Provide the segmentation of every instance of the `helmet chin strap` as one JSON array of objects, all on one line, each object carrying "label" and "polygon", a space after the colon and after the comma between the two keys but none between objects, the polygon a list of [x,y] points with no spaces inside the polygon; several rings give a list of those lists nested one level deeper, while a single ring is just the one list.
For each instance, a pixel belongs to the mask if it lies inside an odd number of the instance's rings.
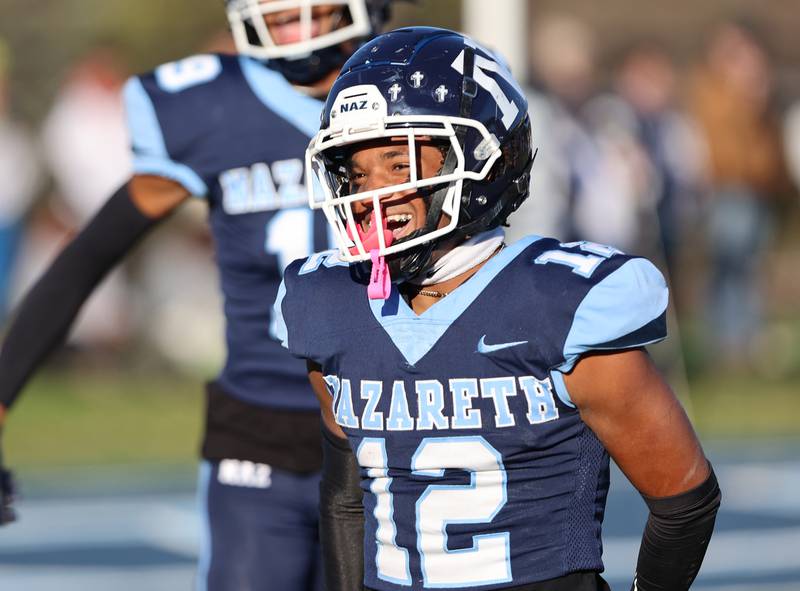
[{"label": "helmet chin strap", "polygon": [[[392,266],[395,270],[395,282],[407,281],[416,276],[426,268],[435,249],[443,238],[449,238],[447,236],[429,241],[405,253],[398,253],[391,258]],[[442,215],[444,202],[448,194],[450,185],[448,185],[431,193],[429,200],[429,205],[426,217],[425,226],[404,238],[404,240],[410,240],[420,235],[433,232],[438,228]]]},{"label": "helmet chin strap", "polygon": [[309,57],[293,60],[285,58],[270,59],[266,62],[267,66],[283,75],[290,83],[301,86],[310,86],[321,80],[331,72],[340,68],[345,62],[348,56],[340,45],[339,45],[314,51]]}]

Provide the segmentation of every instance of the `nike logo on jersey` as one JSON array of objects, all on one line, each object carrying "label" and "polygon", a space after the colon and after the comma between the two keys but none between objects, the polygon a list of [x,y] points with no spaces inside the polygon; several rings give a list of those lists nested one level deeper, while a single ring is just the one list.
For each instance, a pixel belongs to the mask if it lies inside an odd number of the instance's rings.
[{"label": "nike logo on jersey", "polygon": [[504,349],[519,346],[528,343],[528,341],[522,341],[503,343],[490,345],[485,342],[486,336],[485,334],[480,340],[477,347],[477,352],[482,354],[486,354],[500,350]]}]

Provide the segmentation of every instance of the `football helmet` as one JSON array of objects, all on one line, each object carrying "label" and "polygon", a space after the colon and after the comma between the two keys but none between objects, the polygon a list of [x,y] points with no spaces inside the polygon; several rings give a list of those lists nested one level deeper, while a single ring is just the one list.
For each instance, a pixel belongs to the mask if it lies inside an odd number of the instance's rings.
[{"label": "football helmet", "polygon": [[[389,258],[395,280],[409,279],[425,269],[435,246],[444,236],[463,238],[498,227],[528,197],[532,155],[530,126],[525,95],[501,61],[468,37],[448,30],[426,27],[409,27],[386,33],[367,43],[346,62],[328,97],[322,116],[321,129],[311,142],[305,158],[310,207],[323,210],[337,240],[342,260],[349,262],[369,260],[373,252]],[[349,156],[359,144],[389,137],[408,144],[409,174],[403,183],[359,192],[350,178]],[[387,228],[379,200],[391,195],[412,190],[426,198],[428,207],[424,226],[395,241],[385,239],[386,232],[370,233],[372,244],[365,245],[365,232],[358,226],[352,204],[369,200],[374,216],[371,225]],[[423,142],[440,144],[443,154],[443,166],[436,174],[424,179],[416,157]]]},{"label": "football helmet", "polygon": [[[341,44],[354,40],[356,47],[379,32],[389,17],[392,0],[226,0],[227,14],[238,53],[268,61],[270,67],[279,71],[290,81],[299,84],[312,84],[343,64],[352,52],[352,48],[344,49]],[[282,44],[276,42],[265,19],[278,13],[296,9],[300,30],[300,41]],[[323,7],[331,7],[335,9],[333,17],[336,21],[330,31],[315,35],[314,28],[315,11]]]}]

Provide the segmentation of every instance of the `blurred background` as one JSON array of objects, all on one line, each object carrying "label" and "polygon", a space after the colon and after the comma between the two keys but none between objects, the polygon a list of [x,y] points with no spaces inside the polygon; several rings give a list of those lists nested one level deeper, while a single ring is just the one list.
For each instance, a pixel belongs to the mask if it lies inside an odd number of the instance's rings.
[{"label": "blurred background", "polygon": [[[795,0],[711,0],[629,4],[623,0],[422,0],[398,7],[394,24],[429,24],[464,30],[501,54],[528,90],[536,146],[532,197],[512,219],[511,237],[534,233],[602,242],[652,258],[668,276],[672,288],[671,339],[653,352],[690,413],[716,467],[725,493],[718,528],[696,588],[732,591],[800,589],[800,219],[800,43],[800,11]],[[198,527],[193,495],[204,380],[213,377],[222,360],[223,326],[204,204],[195,202],[160,228],[107,281],[83,312],[69,342],[13,409],[5,436],[6,455],[22,482],[21,522],[0,532],[0,590],[185,589],[191,585]],[[199,51],[232,51],[221,0],[0,0],[0,326],[4,325],[21,295],[57,252],[129,174],[128,147],[119,89],[128,76]],[[616,590],[629,586],[646,509],[618,472],[614,480],[605,527],[607,576]]]}]

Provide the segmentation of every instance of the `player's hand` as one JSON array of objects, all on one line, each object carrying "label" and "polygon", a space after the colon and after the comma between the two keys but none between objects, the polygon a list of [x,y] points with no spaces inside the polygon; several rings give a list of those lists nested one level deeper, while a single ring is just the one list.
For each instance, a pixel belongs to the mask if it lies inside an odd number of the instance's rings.
[{"label": "player's hand", "polygon": [[0,526],[10,523],[16,520],[16,514],[12,506],[14,498],[15,492],[13,477],[11,472],[5,469],[3,460],[2,445],[2,433],[5,414],[5,408],[0,404]]}]

